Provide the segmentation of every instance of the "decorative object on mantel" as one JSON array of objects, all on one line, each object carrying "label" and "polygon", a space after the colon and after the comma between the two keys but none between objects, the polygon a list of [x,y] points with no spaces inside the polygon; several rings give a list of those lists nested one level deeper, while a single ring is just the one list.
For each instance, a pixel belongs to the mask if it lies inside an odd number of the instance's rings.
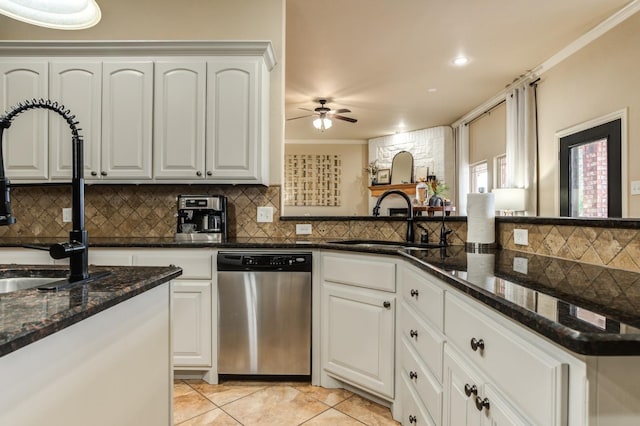
[{"label": "decorative object on mantel", "polygon": [[376,175],[376,184],[379,185],[386,185],[390,184],[391,180],[391,170],[389,169],[379,169]]},{"label": "decorative object on mantel", "polygon": [[390,176],[390,184],[396,184],[413,183],[413,174],[414,162],[413,155],[407,151],[401,151],[396,153],[392,161]]},{"label": "decorative object on mantel", "polygon": [[367,166],[364,170],[368,173],[371,185],[376,185],[377,183],[377,173],[379,169],[378,164],[378,160],[376,159],[370,162],[369,162]]}]

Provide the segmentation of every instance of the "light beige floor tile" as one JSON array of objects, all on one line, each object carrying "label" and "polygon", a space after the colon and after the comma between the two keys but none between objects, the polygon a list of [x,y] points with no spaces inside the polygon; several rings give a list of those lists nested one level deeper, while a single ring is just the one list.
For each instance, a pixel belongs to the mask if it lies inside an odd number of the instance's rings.
[{"label": "light beige floor tile", "polygon": [[350,398],[335,406],[334,408],[370,426],[393,425],[399,425],[399,423],[393,420],[389,409],[376,403],[367,400],[357,395],[355,395]]},{"label": "light beige floor tile", "polygon": [[193,392],[193,389],[187,384],[182,381],[174,381],[173,391],[174,393],[174,397],[180,396],[186,394],[190,392]]},{"label": "light beige floor tile", "polygon": [[317,416],[302,424],[305,426],[363,426],[363,423],[345,414],[334,409],[330,409],[323,412]]},{"label": "light beige floor tile", "polygon": [[[180,423],[204,413],[216,408],[217,408],[213,403],[192,389],[182,392],[178,395],[174,394],[173,404],[174,412],[174,424]],[[174,393],[175,391],[175,385],[174,386]]]},{"label": "light beige floor tile", "polygon": [[308,420],[329,408],[328,406],[290,386],[270,386],[224,406],[223,410],[246,426],[258,425],[263,426],[277,426],[298,425]]},{"label": "light beige floor tile", "polygon": [[179,426],[236,426],[241,425],[226,413],[219,408],[217,408],[212,410],[179,424]]},{"label": "light beige floor tile", "polygon": [[331,389],[307,384],[303,386],[295,386],[296,389],[308,395],[313,397],[330,406],[334,406],[352,396],[353,393],[344,389]]},{"label": "light beige floor tile", "polygon": [[265,385],[251,385],[247,384],[241,385],[230,385],[226,383],[222,384],[209,384],[201,380],[186,380],[185,382],[192,388],[203,395],[218,406],[222,406],[256,392],[265,388]]}]

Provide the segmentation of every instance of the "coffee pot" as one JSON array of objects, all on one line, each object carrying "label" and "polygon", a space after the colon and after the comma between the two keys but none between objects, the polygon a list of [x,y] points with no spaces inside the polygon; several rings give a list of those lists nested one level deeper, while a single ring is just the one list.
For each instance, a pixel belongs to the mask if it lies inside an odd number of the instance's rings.
[{"label": "coffee pot", "polygon": [[177,211],[176,240],[223,242],[227,240],[227,201],[226,197],[219,195],[179,195],[177,198]]}]

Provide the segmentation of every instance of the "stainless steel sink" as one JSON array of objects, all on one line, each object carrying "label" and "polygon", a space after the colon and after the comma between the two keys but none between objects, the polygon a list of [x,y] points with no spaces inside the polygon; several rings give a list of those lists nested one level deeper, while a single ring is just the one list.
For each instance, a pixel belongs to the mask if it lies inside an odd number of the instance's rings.
[{"label": "stainless steel sink", "polygon": [[9,277],[5,278],[0,278],[0,294],[38,287],[44,285],[57,281],[64,280],[64,277]]},{"label": "stainless steel sink", "polygon": [[440,244],[432,243],[423,244],[402,242],[387,241],[369,240],[338,240],[331,243],[373,248],[394,249],[419,250],[425,250],[442,247]]}]

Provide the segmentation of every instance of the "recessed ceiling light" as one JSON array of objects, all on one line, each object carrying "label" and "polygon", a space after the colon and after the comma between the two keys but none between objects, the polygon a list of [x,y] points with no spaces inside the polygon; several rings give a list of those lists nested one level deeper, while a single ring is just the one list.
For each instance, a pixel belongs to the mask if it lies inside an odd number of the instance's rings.
[{"label": "recessed ceiling light", "polygon": [[436,88],[429,88],[428,87],[427,92],[432,93],[437,92],[438,89]]},{"label": "recessed ceiling light", "polygon": [[465,56],[458,56],[453,60],[453,64],[457,66],[462,66],[466,65],[469,61],[469,59]]}]

